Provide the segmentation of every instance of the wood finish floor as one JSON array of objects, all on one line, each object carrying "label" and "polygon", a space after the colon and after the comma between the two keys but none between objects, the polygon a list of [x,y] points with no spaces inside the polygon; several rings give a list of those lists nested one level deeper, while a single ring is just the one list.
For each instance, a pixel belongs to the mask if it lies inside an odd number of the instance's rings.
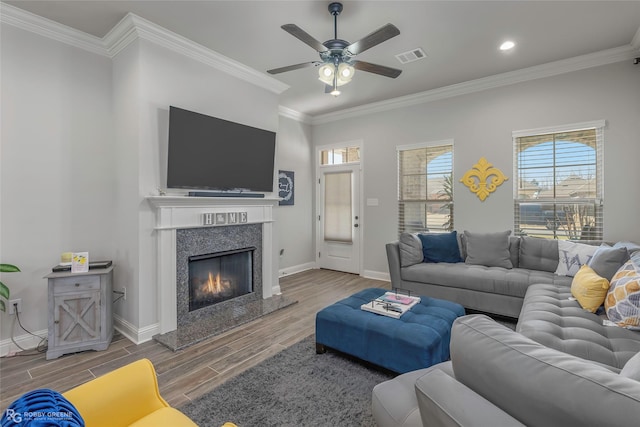
[{"label": "wood finish floor", "polygon": [[228,379],[255,365],[313,333],[315,329],[315,314],[322,308],[365,288],[372,287],[389,288],[389,282],[367,279],[355,275],[326,270],[311,270],[281,278],[280,285],[283,294],[297,303],[182,350],[174,352],[153,340],[137,346],[117,332],[108,349],[100,352],[90,351],[66,355],[51,361],[45,360],[44,354],[0,358],[0,409],[4,410],[14,400],[26,392],[38,388],[50,388],[62,392],[141,358],[147,358],[152,361],[157,372],[161,395],[173,406],[178,407],[204,394]]}]

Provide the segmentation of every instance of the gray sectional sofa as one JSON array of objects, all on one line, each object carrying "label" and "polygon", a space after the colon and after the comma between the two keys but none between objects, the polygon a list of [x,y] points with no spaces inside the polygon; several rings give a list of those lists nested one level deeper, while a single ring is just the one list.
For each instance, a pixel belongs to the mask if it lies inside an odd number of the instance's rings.
[{"label": "gray sectional sofa", "polygon": [[[525,294],[530,285],[540,283],[570,286],[572,277],[555,275],[559,260],[557,241],[530,237],[505,237],[508,241],[508,251],[494,251],[496,255],[493,259],[484,257],[485,264],[462,262],[455,263],[441,262],[433,263],[423,262],[422,244],[418,238],[418,233],[403,233],[399,240],[386,245],[387,256],[392,287],[408,290],[414,293],[457,302],[469,309],[515,318],[519,316]],[[457,233],[461,259],[466,260],[468,256],[467,247],[469,233]],[[510,261],[509,268],[502,266],[507,259]],[[472,235],[482,240],[484,235]]]},{"label": "gray sectional sofa", "polygon": [[[461,262],[421,262],[421,240],[415,235],[402,235],[400,241],[386,244],[392,285],[424,295],[452,300],[472,309],[517,318],[516,331],[512,330],[483,315],[471,315],[460,318],[454,323],[451,340],[451,360],[428,368],[406,373],[375,387],[372,398],[373,413],[378,426],[445,426],[526,425],[531,426],[636,425],[640,419],[640,332],[603,324],[606,314],[586,311],[570,292],[573,277],[556,274],[560,263],[577,261],[578,255],[571,254],[561,261],[558,241],[503,235],[508,241],[500,251],[493,236],[467,233],[457,238]],[[625,243],[621,249],[607,248],[605,257],[594,255],[588,264],[608,281],[639,246]],[[629,262],[640,266],[640,251]],[[476,240],[470,248],[468,237]]]},{"label": "gray sectional sofa", "polygon": [[[509,237],[509,256],[513,268],[460,263],[417,263],[416,241],[405,235],[404,241],[387,244],[392,285],[425,295],[457,301],[469,308],[518,318],[516,332],[483,315],[465,316],[455,321],[452,331],[451,361],[401,375],[376,387],[373,392],[373,413],[378,426],[441,426],[528,425],[533,426],[636,425],[640,419],[640,332],[602,324],[607,316],[586,311],[570,294],[573,277],[554,274],[559,263],[558,242],[532,238]],[[461,255],[469,257],[464,237],[459,239]],[[484,252],[495,256],[495,247],[488,243]],[[633,255],[636,265],[640,265],[638,255]],[[612,271],[601,276],[611,279]],[[494,262],[485,258],[484,264]]]},{"label": "gray sectional sofa", "polygon": [[620,374],[609,368],[544,346],[482,315],[472,315],[458,318],[453,325],[451,347],[451,360],[428,368],[410,372],[376,386],[372,395],[372,411],[378,427],[467,426],[617,426],[637,425],[640,418],[640,355],[634,357]]}]

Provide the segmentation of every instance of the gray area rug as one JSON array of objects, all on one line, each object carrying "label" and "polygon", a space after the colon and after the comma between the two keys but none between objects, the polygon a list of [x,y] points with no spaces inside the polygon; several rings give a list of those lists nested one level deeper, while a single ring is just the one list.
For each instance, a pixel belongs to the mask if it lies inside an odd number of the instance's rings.
[{"label": "gray area rug", "polygon": [[181,407],[182,411],[201,427],[218,427],[229,420],[240,427],[297,426],[325,426],[356,427],[375,426],[371,412],[371,393],[374,386],[393,377],[390,373],[380,371],[332,352],[318,355],[315,351],[315,336],[311,335],[299,342],[230,380],[196,400]]}]

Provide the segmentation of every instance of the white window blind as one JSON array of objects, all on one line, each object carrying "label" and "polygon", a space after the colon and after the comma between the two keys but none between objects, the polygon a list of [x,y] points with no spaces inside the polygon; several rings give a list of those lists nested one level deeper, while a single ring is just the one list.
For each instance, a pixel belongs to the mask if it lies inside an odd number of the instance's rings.
[{"label": "white window blind", "polygon": [[514,151],[515,155],[514,228],[517,234],[548,238],[578,240],[603,239],[603,215],[602,202],[603,196],[602,161],[604,121],[572,126],[537,134],[533,131],[514,132]]},{"label": "white window blind", "polygon": [[398,147],[398,210],[399,214],[398,223],[398,233],[427,230],[432,231],[445,231],[453,229],[453,142],[439,145]]},{"label": "white window blind", "polygon": [[352,184],[352,172],[342,172],[338,173],[329,173],[325,175],[325,201],[324,224],[324,240],[351,243],[352,241],[352,196],[351,192]]}]

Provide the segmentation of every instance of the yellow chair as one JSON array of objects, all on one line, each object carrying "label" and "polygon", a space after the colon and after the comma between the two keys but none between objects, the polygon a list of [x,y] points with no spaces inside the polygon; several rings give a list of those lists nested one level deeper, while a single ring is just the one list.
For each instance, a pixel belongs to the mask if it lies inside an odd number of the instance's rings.
[{"label": "yellow chair", "polygon": [[179,411],[173,408],[160,396],[155,370],[151,362],[147,359],[141,359],[70,390],[63,394],[76,408],[82,416],[87,427],[121,427],[130,426],[141,427],[145,426],[158,427],[198,427],[195,423]]}]

